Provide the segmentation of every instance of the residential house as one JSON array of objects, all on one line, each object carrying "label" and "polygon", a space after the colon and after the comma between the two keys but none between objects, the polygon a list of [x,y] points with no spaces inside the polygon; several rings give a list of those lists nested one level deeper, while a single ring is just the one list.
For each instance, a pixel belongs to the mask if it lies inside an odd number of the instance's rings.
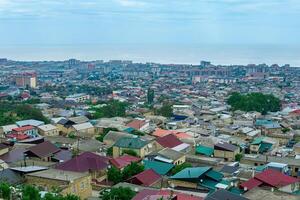
[{"label": "residential house", "polygon": [[147,131],[149,127],[150,123],[149,125],[149,120],[144,120],[136,119],[132,121],[125,125],[128,127],[141,131]]},{"label": "residential house", "polygon": [[17,121],[16,123],[18,127],[31,126],[36,127],[46,124],[42,121],[31,119],[30,119],[28,120]]},{"label": "residential house", "polygon": [[51,192],[52,188],[57,188],[62,191],[60,192],[62,195],[73,194],[78,196],[82,199],[85,199],[93,195],[92,194],[91,177],[88,173],[82,173],[69,171],[65,171],[56,169],[47,169],[49,170],[45,170],[32,173],[26,175],[26,182],[29,184],[44,188],[44,190],[49,191]]},{"label": "residential house", "polygon": [[89,119],[85,116],[75,116],[77,117],[72,117],[68,118],[68,119],[76,124],[80,124],[84,123],[89,122]]},{"label": "residential house", "polygon": [[186,153],[187,152],[190,150],[190,145],[186,143],[181,142],[177,137],[172,134],[170,134],[165,136],[157,138],[156,140],[162,147],[166,148],[170,148],[177,151]]},{"label": "residential house", "polygon": [[13,129],[17,128],[19,127],[15,124],[10,124],[12,125],[8,125],[2,126],[0,128],[0,138],[5,138],[5,134],[6,135],[11,133]]},{"label": "residential house", "polygon": [[299,192],[300,190],[300,180],[296,178],[286,175],[276,170],[272,169],[269,169],[257,174],[252,178],[247,181],[242,183],[240,186],[242,188],[246,191],[248,191],[256,187],[260,187],[264,186],[273,188],[273,190],[275,189],[283,192],[292,193]]},{"label": "residential house", "polygon": [[111,146],[115,144],[118,140],[124,137],[131,138],[133,138],[137,136],[128,133],[116,131],[110,131],[103,137],[103,141],[106,145]]},{"label": "residential house", "polygon": [[276,141],[274,141],[270,138],[264,137],[257,137],[251,142],[250,147],[250,153],[256,154],[261,153],[261,154],[272,150],[276,143]]},{"label": "residential house", "polygon": [[169,190],[160,190],[148,189],[144,189],[139,192],[136,195],[132,200],[159,200],[163,198],[165,200],[203,200],[203,198],[201,197],[195,196],[191,194],[181,193],[177,191],[176,192]]},{"label": "residential house", "polygon": [[135,152],[141,158],[143,158],[150,153],[157,150],[163,148],[155,141],[150,141],[144,140],[140,138],[136,137],[135,138],[123,137],[124,138],[120,138],[113,146],[113,157],[115,158],[124,154],[125,152],[126,154],[126,150],[131,150]]},{"label": "residential house", "polygon": [[17,141],[22,140],[28,139],[29,138],[33,138],[38,136],[38,130],[34,126],[28,125],[29,126],[25,126],[12,129],[12,132],[9,134],[5,136],[9,138],[10,138]]},{"label": "residential house", "polygon": [[300,176],[300,164],[299,160],[294,158],[295,157],[284,157],[265,155],[260,155],[262,154],[254,155],[246,155],[248,154],[244,155],[240,162],[243,164],[245,164],[255,166],[262,166],[270,162],[283,163],[288,164],[288,166],[290,170],[291,175],[296,177],[299,176]]},{"label": "residential house", "polygon": [[30,147],[24,153],[25,157],[32,160],[37,160],[49,162],[60,162],[65,161],[71,159],[72,153],[68,150],[63,150],[59,148],[50,142],[49,141],[45,141],[45,142],[37,144],[37,145]]},{"label": "residential house", "polygon": [[233,193],[223,189],[219,189],[221,190],[216,190],[216,191],[208,195],[205,199],[206,200],[249,200],[249,199],[240,195],[236,194]]},{"label": "residential house", "polygon": [[294,154],[300,154],[300,142],[296,143],[293,147],[293,151],[296,153]]},{"label": "residential house", "polygon": [[95,154],[96,153],[87,152],[85,152],[67,161],[60,164],[55,168],[58,169],[66,171],[80,172],[82,173],[86,172],[90,173],[92,180],[93,183],[99,183],[103,181],[107,178],[107,169],[109,165],[109,158]]},{"label": "residential house", "polygon": [[46,124],[48,125],[44,125],[38,126],[38,130],[40,135],[45,136],[58,136],[59,134],[59,129],[55,126],[51,124]]},{"label": "residential house", "polygon": [[56,125],[59,130],[59,133],[62,135],[67,135],[73,131],[74,131],[73,125],[76,124],[72,121],[64,118],[60,120],[59,120]]},{"label": "residential house", "polygon": [[214,148],[202,145],[197,145],[195,151],[196,155],[197,154],[203,155],[208,157],[212,157],[214,153]]},{"label": "residential house", "polygon": [[157,152],[155,152],[146,157],[150,160],[154,160],[171,164],[178,165],[182,164],[186,161],[186,157],[185,154],[182,153],[172,149],[168,148],[165,148]]},{"label": "residential house", "polygon": [[161,175],[165,175],[168,174],[175,165],[171,163],[167,163],[153,160],[143,160],[143,163],[146,170],[148,169],[152,169],[153,170],[157,173]]},{"label": "residential house", "polygon": [[75,124],[72,126],[77,136],[82,137],[93,137],[95,134],[95,129],[93,125],[89,122],[84,122],[86,123],[79,124]]},{"label": "residential house", "polygon": [[110,162],[113,166],[121,170],[125,168],[125,167],[129,165],[133,162],[140,162],[141,160],[142,159],[134,156],[128,155],[122,155],[122,156],[115,158],[111,159]]},{"label": "residential house", "polygon": [[229,143],[224,142],[220,142],[214,145],[214,156],[219,158],[223,158],[227,161],[234,161],[235,159],[235,157],[240,151],[239,147],[231,144]]},{"label": "residential house", "polygon": [[162,178],[161,175],[160,175],[153,170],[152,169],[148,169],[128,179],[127,182],[138,185],[146,186],[150,187],[158,187],[160,188],[162,183],[161,182]]},{"label": "residential house", "polygon": [[218,189],[226,189],[229,187],[228,183],[222,181],[223,177],[223,174],[212,169],[212,167],[192,167],[190,168],[186,168],[182,170],[174,175],[170,177],[169,184],[172,187],[176,189],[177,188],[183,188],[196,190],[198,189],[210,191],[214,191]]}]

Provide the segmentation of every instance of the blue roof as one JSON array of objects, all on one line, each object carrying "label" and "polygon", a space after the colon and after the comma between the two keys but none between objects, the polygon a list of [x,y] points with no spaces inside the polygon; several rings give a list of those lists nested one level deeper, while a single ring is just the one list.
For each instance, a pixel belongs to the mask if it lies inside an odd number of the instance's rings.
[{"label": "blue roof", "polygon": [[210,170],[212,168],[210,167],[192,167],[190,168],[186,168],[182,170],[176,174],[170,177],[172,179],[196,179],[200,177]]}]

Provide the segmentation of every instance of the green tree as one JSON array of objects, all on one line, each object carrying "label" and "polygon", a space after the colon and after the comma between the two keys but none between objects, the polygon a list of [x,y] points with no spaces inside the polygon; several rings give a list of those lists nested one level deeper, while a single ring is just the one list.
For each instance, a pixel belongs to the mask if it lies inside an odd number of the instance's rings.
[{"label": "green tree", "polygon": [[280,110],[281,105],[280,100],[272,95],[268,94],[256,93],[251,93],[244,95],[234,92],[236,93],[232,93],[230,97],[228,98],[227,103],[231,106],[233,110],[251,111],[255,111],[263,113],[261,114],[265,114],[268,112],[275,112]]},{"label": "green tree", "polygon": [[113,167],[110,168],[107,173],[108,180],[114,182],[112,183],[116,184],[122,181],[122,174],[120,170],[113,166]]},{"label": "green tree", "polygon": [[10,185],[6,183],[0,183],[0,194],[1,198],[6,199],[4,200],[9,200],[11,196],[11,192]]},{"label": "green tree", "polygon": [[28,185],[24,186],[24,187],[22,191],[22,200],[40,200],[41,198],[40,193],[39,195],[39,190],[33,186],[29,185]]},{"label": "green tree", "polygon": [[235,155],[235,161],[236,161],[240,162],[243,157],[243,154],[239,153]]},{"label": "green tree", "polygon": [[103,196],[102,197],[103,200],[114,200],[112,199],[121,200],[127,200],[131,199],[135,196],[135,192],[133,191],[128,187],[121,187],[117,188],[113,188],[109,191],[104,192]]},{"label": "green tree", "polygon": [[166,117],[172,117],[173,113],[173,111],[172,104],[168,102],[165,102],[161,108],[155,111],[155,114],[160,115]]},{"label": "green tree", "polygon": [[136,162],[132,162],[132,163],[124,168],[122,172],[122,176],[123,180],[126,180],[131,177],[142,172],[143,170],[144,172],[144,167],[143,165]]},{"label": "green tree", "polygon": [[148,104],[152,104],[154,100],[154,90],[150,88],[148,88],[147,93],[147,100]]},{"label": "green tree", "polygon": [[174,175],[179,172],[186,168],[192,167],[193,166],[189,163],[185,163],[187,162],[183,163],[179,165],[177,165],[171,170],[171,174]]}]

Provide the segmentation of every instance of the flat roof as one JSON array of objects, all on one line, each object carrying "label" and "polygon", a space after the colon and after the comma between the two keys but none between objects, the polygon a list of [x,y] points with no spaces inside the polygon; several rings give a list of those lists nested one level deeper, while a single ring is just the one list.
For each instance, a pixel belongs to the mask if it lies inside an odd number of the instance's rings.
[{"label": "flat roof", "polygon": [[88,173],[81,173],[69,171],[60,170],[56,169],[49,169],[47,170],[41,171],[28,174],[26,175],[29,176],[38,177],[43,178],[57,180],[66,181],[70,181],[70,182],[83,177],[88,176]]}]

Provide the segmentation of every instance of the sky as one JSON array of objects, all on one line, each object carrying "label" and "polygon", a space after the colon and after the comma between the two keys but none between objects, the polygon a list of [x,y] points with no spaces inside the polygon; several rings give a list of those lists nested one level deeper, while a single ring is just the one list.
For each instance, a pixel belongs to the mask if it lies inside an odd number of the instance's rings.
[{"label": "sky", "polygon": [[85,60],[108,59],[129,59],[138,62],[185,63],[197,64],[202,60],[209,60],[216,64],[246,64],[251,63],[284,64],[289,63],[293,66],[300,66],[300,0],[295,0],[0,0],[0,57],[19,60],[64,60],[70,58],[75,58]]}]

